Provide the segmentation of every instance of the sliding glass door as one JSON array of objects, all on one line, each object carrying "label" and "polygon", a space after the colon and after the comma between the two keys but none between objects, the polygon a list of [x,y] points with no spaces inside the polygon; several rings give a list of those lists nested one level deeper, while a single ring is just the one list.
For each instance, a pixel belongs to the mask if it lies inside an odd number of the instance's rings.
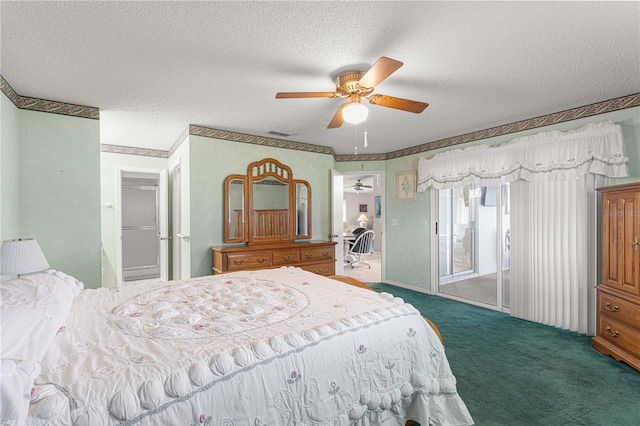
[{"label": "sliding glass door", "polygon": [[439,269],[441,281],[450,281],[456,277],[472,273],[475,268],[475,253],[473,249],[475,237],[475,222],[473,214],[477,210],[470,203],[471,196],[475,190],[467,186],[463,188],[442,190],[439,191],[439,218],[438,225],[439,247]]},{"label": "sliding glass door", "polygon": [[438,269],[438,293],[495,307],[499,309],[509,306],[509,252],[510,248],[509,211],[508,203],[510,187],[506,185],[500,188],[492,187],[481,187],[471,184],[461,188],[438,190],[438,240],[439,244]]}]

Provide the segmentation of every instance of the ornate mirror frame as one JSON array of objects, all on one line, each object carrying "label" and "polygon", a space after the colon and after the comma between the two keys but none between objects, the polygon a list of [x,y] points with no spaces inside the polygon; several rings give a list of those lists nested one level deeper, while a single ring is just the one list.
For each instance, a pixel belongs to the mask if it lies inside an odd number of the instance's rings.
[{"label": "ornate mirror frame", "polygon": [[[307,181],[294,179],[291,168],[272,158],[266,158],[249,164],[246,175],[229,175],[224,181],[224,243],[240,243],[245,242],[249,245],[278,242],[294,242],[295,240],[310,239],[312,235],[311,228],[311,187]],[[241,183],[244,197],[240,210],[238,208],[238,188]]]}]

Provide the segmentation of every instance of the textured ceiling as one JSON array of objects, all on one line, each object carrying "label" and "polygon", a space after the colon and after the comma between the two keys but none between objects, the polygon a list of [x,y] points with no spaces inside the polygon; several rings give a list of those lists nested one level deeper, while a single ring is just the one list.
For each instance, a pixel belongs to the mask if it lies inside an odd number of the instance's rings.
[{"label": "textured ceiling", "polygon": [[[366,153],[385,153],[475,131],[640,92],[640,2],[124,2],[11,2],[1,1],[1,74],[20,95],[100,108],[101,143],[168,150],[190,124],[266,137],[269,130],[292,134],[288,140],[332,147],[337,154]],[[368,148],[362,147],[362,126],[344,125],[339,129],[325,129],[343,99],[275,100],[276,91],[332,91],[339,72],[353,69],[366,70],[382,55],[405,63],[373,92],[427,102],[431,105],[420,115],[369,105]]]}]

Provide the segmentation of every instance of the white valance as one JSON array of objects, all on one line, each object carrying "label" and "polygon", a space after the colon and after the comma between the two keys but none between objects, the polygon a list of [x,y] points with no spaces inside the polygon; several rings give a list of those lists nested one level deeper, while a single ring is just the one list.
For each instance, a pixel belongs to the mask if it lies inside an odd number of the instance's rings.
[{"label": "white valance", "polygon": [[624,145],[621,127],[609,121],[596,124],[590,124],[579,129],[566,132],[553,131],[515,139],[500,146],[480,145],[438,153],[431,159],[419,158],[417,191],[424,192],[430,187],[438,189],[460,187],[472,183],[484,186],[497,186],[520,179],[532,182],[575,179],[589,173],[598,174],[610,177],[625,177],[628,173],[626,164],[628,160],[624,155]]}]

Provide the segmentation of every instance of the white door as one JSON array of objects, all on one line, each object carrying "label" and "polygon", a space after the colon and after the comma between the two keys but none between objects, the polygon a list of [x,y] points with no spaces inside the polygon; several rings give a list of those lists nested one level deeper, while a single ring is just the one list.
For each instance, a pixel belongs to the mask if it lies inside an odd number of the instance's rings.
[{"label": "white door", "polygon": [[168,281],[168,271],[169,267],[168,256],[169,251],[168,248],[169,233],[168,218],[168,188],[167,169],[162,169],[159,174],[159,229],[158,236],[160,243],[160,257],[159,261],[160,267],[160,280],[164,281]]},{"label": "white door", "polygon": [[332,213],[332,220],[331,237],[332,241],[336,241],[335,252],[336,261],[335,268],[335,275],[343,275],[344,271],[344,250],[343,225],[344,221],[343,217],[344,179],[342,173],[332,168],[331,173]]},{"label": "white door", "polygon": [[179,163],[172,171],[171,175],[172,181],[172,265],[172,280],[178,280],[182,278],[182,239],[183,235],[182,230],[182,206],[181,197],[182,193],[181,188],[181,168]]},{"label": "white door", "polygon": [[159,279],[164,281],[168,280],[168,221],[167,174],[166,170],[116,167],[116,234],[117,285],[121,286],[127,281],[137,281],[147,279]]}]

